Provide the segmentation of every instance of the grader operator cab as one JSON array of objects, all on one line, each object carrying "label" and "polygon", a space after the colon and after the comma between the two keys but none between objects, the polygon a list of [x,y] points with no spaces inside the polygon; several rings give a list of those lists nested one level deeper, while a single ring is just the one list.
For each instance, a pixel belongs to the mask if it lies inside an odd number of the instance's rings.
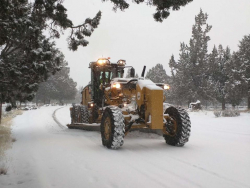
[{"label": "grader operator cab", "polygon": [[74,105],[70,108],[71,116],[71,124],[68,125],[69,128],[77,128],[87,126],[96,126],[100,127],[102,140],[102,144],[108,148],[117,149],[123,145],[125,136],[133,129],[142,129],[161,130],[167,144],[175,146],[183,146],[189,139],[191,129],[191,125],[188,113],[183,109],[174,107],[165,102],[164,90],[168,90],[169,86],[165,84],[156,84],[149,80],[144,80],[145,66],[142,72],[141,78],[134,78],[135,72],[132,66],[130,69],[130,78],[123,78],[124,70],[125,66],[127,68],[125,60],[120,60],[116,63],[112,63],[106,58],[102,58],[89,64],[89,68],[91,69],[91,83],[85,87],[82,92],[82,100],[81,105]]}]

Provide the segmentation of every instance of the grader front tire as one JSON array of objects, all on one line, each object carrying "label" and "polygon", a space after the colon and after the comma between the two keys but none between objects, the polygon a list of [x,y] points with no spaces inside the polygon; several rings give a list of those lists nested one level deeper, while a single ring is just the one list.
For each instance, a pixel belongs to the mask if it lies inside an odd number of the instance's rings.
[{"label": "grader front tire", "polygon": [[106,107],[105,112],[104,110],[103,116],[101,122],[101,130],[102,144],[106,147],[110,149],[116,149],[120,148],[123,144],[124,143],[125,129],[124,119],[123,115],[121,111],[118,107],[114,106],[109,106],[111,107]]},{"label": "grader front tire", "polygon": [[[167,131],[171,131],[171,129],[173,130],[173,132],[169,134],[165,134],[163,135],[167,144],[174,146],[184,146],[185,143],[188,142],[191,130],[191,124],[190,119],[188,114],[184,109],[172,107],[170,107],[166,109],[165,114],[169,114],[169,116],[171,119],[171,121],[167,121],[166,125]],[[177,127],[175,129],[171,128],[171,126],[173,126],[168,124],[168,123],[173,124]]]}]

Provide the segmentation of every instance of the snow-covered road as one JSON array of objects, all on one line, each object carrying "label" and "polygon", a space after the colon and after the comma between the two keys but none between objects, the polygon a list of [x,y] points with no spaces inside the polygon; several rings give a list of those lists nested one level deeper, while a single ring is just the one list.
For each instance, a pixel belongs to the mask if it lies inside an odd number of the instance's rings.
[{"label": "snow-covered road", "polygon": [[173,147],[165,144],[164,139],[159,135],[134,132],[130,133],[125,139],[125,143],[120,150],[111,150],[104,148],[101,144],[101,138],[100,133],[77,130],[67,129],[65,125],[70,122],[68,106],[57,110],[55,115],[58,120],[64,127],[58,125],[52,117],[54,111],[60,107],[43,107],[37,110],[24,112],[22,116],[18,116],[14,119],[13,126],[13,136],[17,140],[11,149],[7,151],[8,161],[8,174],[0,176],[0,188],[6,188],[16,187],[21,188],[48,188],[52,187],[65,188],[141,188],[148,188],[169,187],[173,188],[186,187],[229,188],[246,187],[250,187],[250,114],[242,113],[241,117],[227,118],[215,118],[211,112],[207,114],[203,112],[190,113],[192,125],[192,130],[190,140],[184,147]]}]

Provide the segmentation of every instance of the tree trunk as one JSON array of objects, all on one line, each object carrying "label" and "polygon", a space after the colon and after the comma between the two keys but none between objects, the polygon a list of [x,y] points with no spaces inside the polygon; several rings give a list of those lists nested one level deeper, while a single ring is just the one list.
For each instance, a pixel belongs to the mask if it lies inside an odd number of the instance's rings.
[{"label": "tree trunk", "polygon": [[222,99],[222,110],[225,110],[225,99]]},{"label": "tree trunk", "polygon": [[250,110],[250,92],[248,95],[248,110]]},{"label": "tree trunk", "polygon": [[13,108],[17,108],[16,101],[17,100],[11,100],[12,109]]},{"label": "tree trunk", "polygon": [[250,81],[248,81],[248,89],[247,93],[248,103],[248,110],[250,110]]},{"label": "tree trunk", "polygon": [[36,106],[38,106],[38,98],[36,94],[35,96]]},{"label": "tree trunk", "polygon": [[189,106],[191,102],[191,101],[190,99],[188,102],[188,108],[191,106]]},{"label": "tree trunk", "polygon": [[2,112],[2,101],[0,101],[0,123],[1,125]]}]

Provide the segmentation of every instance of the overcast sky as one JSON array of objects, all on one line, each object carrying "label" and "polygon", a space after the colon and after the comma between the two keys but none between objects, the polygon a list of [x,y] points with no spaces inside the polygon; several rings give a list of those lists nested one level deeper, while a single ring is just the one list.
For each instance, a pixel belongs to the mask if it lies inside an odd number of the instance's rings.
[{"label": "overcast sky", "polygon": [[172,54],[174,54],[176,61],[179,57],[180,42],[184,42],[188,44],[191,37],[192,26],[195,22],[194,19],[201,9],[209,15],[207,22],[212,28],[209,34],[211,38],[208,47],[209,53],[215,44],[217,47],[220,43],[224,47],[229,46],[232,51],[237,51],[239,42],[245,35],[250,35],[250,0],[195,0],[178,11],[171,11],[169,18],[165,20],[161,23],[155,22],[152,15],[155,11],[155,7],[151,7],[144,4],[139,5],[131,3],[129,8],[123,12],[119,11],[116,12],[112,11],[112,4],[108,2],[104,3],[100,0],[65,0],[64,4],[68,11],[68,15],[75,25],[82,23],[88,17],[94,17],[100,9],[102,12],[102,18],[99,26],[94,32],[91,37],[87,38],[90,44],[86,47],[80,47],[76,53],[68,50],[66,39],[68,32],[67,30],[57,43],[58,48],[63,52],[70,67],[70,75],[78,84],[78,86],[85,86],[90,80],[90,69],[88,69],[89,62],[94,61],[101,57],[111,57],[111,62],[116,62],[120,59],[125,59],[128,65],[133,65],[136,71],[140,76],[144,64],[148,70],[160,62],[163,66],[169,75],[170,71],[168,65],[169,60]]}]

